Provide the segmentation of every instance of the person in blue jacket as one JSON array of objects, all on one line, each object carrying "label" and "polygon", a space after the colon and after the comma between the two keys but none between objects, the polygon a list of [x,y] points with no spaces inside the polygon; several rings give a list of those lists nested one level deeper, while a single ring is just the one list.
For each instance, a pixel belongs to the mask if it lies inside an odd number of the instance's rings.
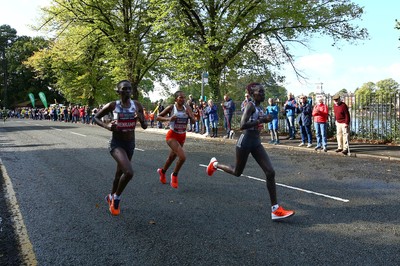
[{"label": "person in blue jacket", "polygon": [[273,144],[279,144],[278,122],[279,109],[278,105],[276,105],[274,100],[273,98],[269,98],[268,100],[269,106],[267,106],[266,110],[266,114],[272,116],[272,122],[271,120],[268,124],[268,128],[270,132],[271,136],[271,141],[268,143]]},{"label": "person in blue jacket", "polygon": [[207,112],[209,116],[209,120],[211,124],[212,132],[211,138],[212,137],[217,137],[218,133],[218,119],[219,121],[217,110],[217,105],[214,104],[213,100],[209,99],[211,100],[208,100]]},{"label": "person in blue jacket", "polygon": [[295,101],[294,96],[292,93],[288,93],[287,98],[289,99],[285,102],[284,107],[284,108],[286,116],[286,120],[288,128],[289,134],[288,139],[292,140],[295,139],[295,133],[296,135],[295,126],[295,118],[297,106],[297,102]]},{"label": "person in blue jacket", "polygon": [[312,122],[312,111],[313,109],[306,96],[305,97],[304,95],[300,97],[300,105],[298,106],[298,110],[300,114],[299,117],[299,122],[301,133],[301,138],[302,140],[299,146],[305,146],[307,140],[307,146],[308,148],[312,147],[312,132],[311,128]]}]

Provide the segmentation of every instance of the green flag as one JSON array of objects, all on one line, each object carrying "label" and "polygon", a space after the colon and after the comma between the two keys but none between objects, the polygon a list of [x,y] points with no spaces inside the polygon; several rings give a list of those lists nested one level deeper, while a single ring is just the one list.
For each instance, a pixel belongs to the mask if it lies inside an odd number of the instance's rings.
[{"label": "green flag", "polygon": [[45,94],[43,92],[39,92],[39,96],[41,100],[45,107],[46,108],[48,108],[48,106]]},{"label": "green flag", "polygon": [[32,104],[32,107],[35,108],[35,99],[33,93],[29,93],[28,95]]}]

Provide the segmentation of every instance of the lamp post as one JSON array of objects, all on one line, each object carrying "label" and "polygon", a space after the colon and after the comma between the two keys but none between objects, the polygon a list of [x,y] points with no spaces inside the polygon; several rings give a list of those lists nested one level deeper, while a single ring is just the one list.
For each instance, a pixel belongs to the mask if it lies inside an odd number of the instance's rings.
[{"label": "lamp post", "polygon": [[202,75],[202,79],[201,94],[201,99],[204,100],[204,86],[207,82],[208,84],[208,74],[207,72],[203,72]]}]

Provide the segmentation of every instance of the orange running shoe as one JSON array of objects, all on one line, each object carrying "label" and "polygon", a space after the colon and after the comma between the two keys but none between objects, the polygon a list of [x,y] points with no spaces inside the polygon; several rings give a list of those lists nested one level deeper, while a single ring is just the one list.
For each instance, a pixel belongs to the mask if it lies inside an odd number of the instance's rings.
[{"label": "orange running shoe", "polygon": [[162,184],[166,184],[167,183],[165,173],[163,173],[161,168],[157,169],[157,171],[158,172],[160,177],[160,181]]},{"label": "orange running shoe", "polygon": [[120,214],[120,201],[119,199],[115,199],[113,198],[111,202],[110,208],[109,209],[112,215],[117,216]]},{"label": "orange running shoe", "polygon": [[173,176],[175,175],[171,174],[171,181],[170,183],[171,187],[175,188],[176,190],[178,187],[178,176]]},{"label": "orange running shoe", "polygon": [[211,158],[210,162],[207,167],[206,170],[207,174],[210,176],[214,175],[212,174],[218,169],[214,167],[214,163],[218,161],[217,160],[214,156],[213,158]]},{"label": "orange running shoe", "polygon": [[280,220],[286,218],[287,218],[294,215],[296,211],[288,210],[283,209],[283,207],[279,206],[278,209],[271,213],[271,216],[272,220]]}]

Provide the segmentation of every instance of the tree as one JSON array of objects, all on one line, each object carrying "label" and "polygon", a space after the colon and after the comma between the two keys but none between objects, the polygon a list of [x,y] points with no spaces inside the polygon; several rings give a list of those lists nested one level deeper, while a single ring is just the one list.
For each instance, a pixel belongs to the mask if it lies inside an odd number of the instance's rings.
[{"label": "tree", "polygon": [[376,95],[379,97],[391,96],[399,92],[399,83],[397,83],[394,79],[390,78],[388,79],[382,80],[377,82],[376,85],[377,89],[376,90]]},{"label": "tree", "polygon": [[376,88],[376,87],[375,83],[371,82],[366,82],[368,83],[364,83],[361,87],[356,89],[355,93],[356,99],[357,99],[360,106],[363,106],[371,104],[371,95],[375,92]]},{"label": "tree", "polygon": [[55,82],[50,86],[58,91],[66,98],[68,102],[77,103],[91,106],[111,100],[115,96],[112,89],[113,85],[111,71],[108,66],[106,56],[106,46],[103,40],[94,35],[88,35],[87,28],[77,27],[68,28],[56,41],[51,42],[51,46],[47,49],[42,49],[29,59],[26,64],[36,69],[39,77],[54,77]]},{"label": "tree", "polygon": [[28,93],[32,93],[37,96],[40,91],[43,91],[49,99],[55,98],[57,100],[62,100],[62,97],[56,93],[48,90],[48,86],[51,84],[51,80],[46,78],[35,78],[34,70],[28,66],[24,65],[24,61],[31,57],[35,52],[48,46],[49,42],[41,37],[37,37],[19,36],[13,44],[8,49],[7,56],[9,75],[9,95],[8,99],[10,107],[14,107],[18,104],[22,102],[28,101]]},{"label": "tree", "polygon": [[1,25],[0,28],[0,58],[2,62],[1,67],[1,73],[3,77],[1,81],[1,85],[3,98],[2,105],[8,107],[8,87],[9,83],[8,70],[8,66],[7,55],[6,57],[7,50],[17,38],[17,31],[9,26],[10,25]]},{"label": "tree", "polygon": [[[52,6],[43,9],[45,15],[43,19],[43,27],[47,28],[51,31],[55,31],[57,35],[57,39],[62,38],[65,45],[70,48],[75,46],[80,42],[76,39],[69,40],[68,38],[75,29],[84,29],[87,35],[81,35],[82,39],[88,38],[89,40],[100,39],[98,43],[105,46],[102,48],[107,50],[104,57],[111,69],[112,77],[114,84],[121,79],[130,79],[133,89],[133,97],[138,100],[139,92],[138,90],[140,82],[144,79],[153,79],[154,70],[163,53],[163,49],[158,49],[155,44],[160,42],[162,38],[151,30],[152,24],[148,14],[150,11],[146,0],[133,1],[123,0],[61,0],[54,1]],[[50,58],[53,60],[63,60],[59,58]]]},{"label": "tree", "polygon": [[175,76],[179,77],[181,73],[200,73],[206,69],[209,74],[209,81],[211,89],[211,96],[217,99],[221,97],[220,87],[223,70],[236,60],[245,64],[251,51],[263,62],[270,66],[278,66],[287,61],[293,66],[293,57],[289,50],[288,43],[293,42],[302,42],[300,38],[306,38],[318,33],[332,37],[334,42],[341,40],[352,41],[367,38],[367,31],[351,24],[352,21],[361,17],[363,9],[347,0],[307,1],[302,0],[270,1],[246,0],[216,1],[196,0],[150,0],[154,10],[153,15],[156,20],[155,30],[166,33],[166,39],[168,43],[164,45],[171,53],[175,67]]}]

